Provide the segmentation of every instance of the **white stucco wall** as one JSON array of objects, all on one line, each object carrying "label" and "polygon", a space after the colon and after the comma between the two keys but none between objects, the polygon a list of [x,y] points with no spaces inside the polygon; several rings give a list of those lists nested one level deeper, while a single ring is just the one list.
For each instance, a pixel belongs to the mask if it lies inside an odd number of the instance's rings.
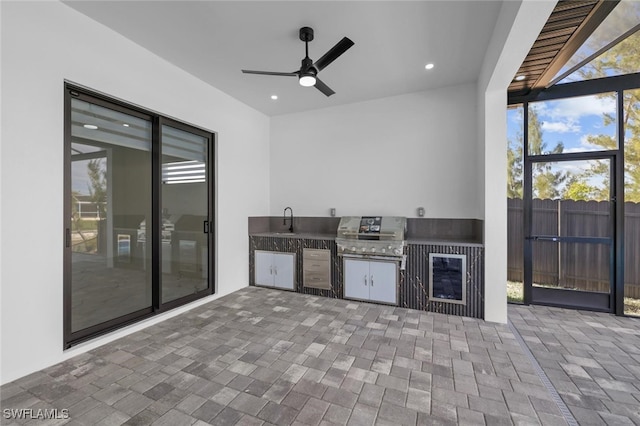
[{"label": "white stucco wall", "polygon": [[[218,294],[208,301],[248,285],[248,258],[247,216],[268,214],[269,196],[269,118],[188,74],[121,36],[61,3],[55,2],[0,2],[1,18],[2,101],[1,146],[1,260],[1,358],[0,381],[4,383],[55,363],[161,319],[160,317],[95,340],[80,347],[63,352],[63,84],[65,79],[192,124],[217,132],[217,236],[218,254],[217,272]],[[181,312],[183,308],[168,314]]]},{"label": "white stucco wall", "polygon": [[271,215],[280,215],[286,206],[291,206],[297,216],[327,216],[331,207],[336,208],[337,216],[372,214],[417,217],[416,207],[425,207],[425,218],[480,218],[483,212],[478,208],[477,175],[477,151],[476,86],[472,83],[306,112],[273,117],[271,125]]},{"label": "white stucco wall", "polygon": [[512,80],[548,18],[557,1],[540,0],[504,1],[489,47],[478,82],[478,114],[479,170],[477,186],[484,215],[485,261],[485,320],[503,323],[507,322],[506,286],[507,278],[507,203],[506,199],[507,167],[507,145],[506,126],[507,88]]}]

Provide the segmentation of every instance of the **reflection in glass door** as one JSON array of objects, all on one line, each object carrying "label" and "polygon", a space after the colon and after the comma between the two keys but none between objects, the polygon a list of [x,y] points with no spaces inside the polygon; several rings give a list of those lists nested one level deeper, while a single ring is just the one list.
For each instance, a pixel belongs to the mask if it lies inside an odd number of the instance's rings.
[{"label": "reflection in glass door", "polygon": [[529,249],[532,256],[528,256],[532,303],[569,306],[608,311],[612,309],[613,251],[614,217],[611,199],[612,175],[612,160],[608,158],[566,161],[534,161],[531,166],[532,196],[528,208],[530,226]]},{"label": "reflection in glass door", "polygon": [[152,285],[150,269],[150,252],[144,247],[152,242],[144,231],[151,218],[151,149],[152,123],[149,118],[130,115],[95,103],[73,98],[71,102],[71,142],[68,146],[70,162],[70,192],[66,230],[66,243],[71,252],[70,271],[70,296],[66,303],[70,304],[70,332],[78,338],[90,334],[98,328],[108,328],[112,322],[125,320],[129,316],[152,311]]},{"label": "reflection in glass door", "polygon": [[214,286],[211,280],[213,264],[213,233],[210,224],[213,213],[213,154],[214,134],[142,109],[66,84],[65,103],[64,325],[64,348],[101,334],[211,294]]},{"label": "reflection in glass door", "polygon": [[209,260],[209,198],[208,193],[209,145],[209,136],[205,134],[197,134],[191,129],[187,131],[177,128],[177,124],[162,125],[161,138],[162,170],[161,249],[160,253],[162,268],[162,304],[196,294],[208,288]]}]

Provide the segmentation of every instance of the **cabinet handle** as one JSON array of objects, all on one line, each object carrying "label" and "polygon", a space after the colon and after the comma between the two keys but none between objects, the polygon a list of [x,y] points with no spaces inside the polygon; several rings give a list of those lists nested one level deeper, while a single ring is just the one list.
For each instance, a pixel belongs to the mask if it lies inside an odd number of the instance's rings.
[{"label": "cabinet handle", "polygon": [[374,279],[373,275],[371,275],[370,280],[371,286],[374,286]]},{"label": "cabinet handle", "polygon": [[277,267],[278,266],[274,267],[275,275],[277,275]]},{"label": "cabinet handle", "polygon": [[367,275],[364,275],[364,285],[367,286]]},{"label": "cabinet handle", "polygon": [[270,275],[273,275],[273,266],[270,266]]}]

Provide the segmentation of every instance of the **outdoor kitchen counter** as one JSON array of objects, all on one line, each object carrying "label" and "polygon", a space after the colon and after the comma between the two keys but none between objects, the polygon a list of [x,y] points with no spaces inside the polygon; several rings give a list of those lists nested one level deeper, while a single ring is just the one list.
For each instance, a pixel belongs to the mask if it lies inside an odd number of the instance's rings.
[{"label": "outdoor kitchen counter", "polygon": [[[406,249],[406,270],[399,270],[398,297],[398,306],[408,308],[454,315],[483,318],[484,314],[483,304],[484,290],[483,274],[484,268],[484,246],[470,238],[423,238],[408,238]],[[342,257],[338,255],[335,239],[335,235],[323,233],[297,233],[293,234],[272,232],[257,232],[249,234],[250,245],[249,262],[250,285],[255,285],[255,250],[261,250],[295,254],[294,291],[301,293],[334,298],[344,298],[343,266]],[[430,300],[428,296],[430,253],[464,255],[466,259],[467,281],[467,304],[454,304]],[[305,248],[322,249],[331,251],[331,289],[324,290],[303,286],[303,252]]]},{"label": "outdoor kitchen counter", "polygon": [[450,245],[454,246],[475,247],[483,247],[484,244],[480,242],[467,239],[440,239],[418,238],[412,238],[410,237],[406,239],[407,245]]},{"label": "outdoor kitchen counter", "polygon": [[[414,219],[408,221],[405,252],[406,256],[405,269],[399,270],[398,289],[398,306],[407,308],[446,314],[480,318],[484,318],[484,249],[482,227],[482,221],[472,220],[434,219],[419,220]],[[340,299],[344,299],[344,266],[343,257],[339,255],[336,243],[336,233],[339,218],[295,218],[293,228],[300,231],[292,234],[287,232],[289,223],[283,224],[283,217],[251,217],[249,221],[249,285],[255,285],[255,252],[260,251],[294,254],[294,284],[293,291],[306,294]],[[430,254],[464,256],[466,268],[466,303],[462,304],[435,300],[429,297],[430,269]],[[303,281],[304,249],[318,249],[330,251],[331,264],[331,289],[305,287]]]},{"label": "outdoor kitchen counter", "polygon": [[293,233],[273,232],[261,232],[259,233],[253,233],[249,234],[249,237],[275,237],[280,238],[303,239],[330,240],[335,240],[336,236],[335,234],[312,233],[310,232]]},{"label": "outdoor kitchen counter", "polygon": [[[470,247],[483,247],[483,243],[467,239],[441,238],[437,239],[425,238],[414,238],[410,237],[406,239],[407,245],[419,244],[424,245],[450,245]],[[314,233],[306,232],[290,234],[291,233],[273,232],[262,232],[249,234],[249,237],[275,237],[280,238],[303,239],[328,240],[335,240],[336,236],[335,234]]]}]

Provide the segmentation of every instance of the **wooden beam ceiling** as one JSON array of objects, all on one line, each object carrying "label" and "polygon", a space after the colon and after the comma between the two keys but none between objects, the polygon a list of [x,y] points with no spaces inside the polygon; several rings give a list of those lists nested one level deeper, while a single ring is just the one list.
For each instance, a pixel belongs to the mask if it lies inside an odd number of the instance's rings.
[{"label": "wooden beam ceiling", "polygon": [[560,0],[557,4],[544,27],[518,71],[516,76],[524,75],[525,79],[521,81],[513,80],[508,89],[509,96],[519,97],[543,90],[558,72],[576,52],[599,25],[618,4],[620,0]]}]

